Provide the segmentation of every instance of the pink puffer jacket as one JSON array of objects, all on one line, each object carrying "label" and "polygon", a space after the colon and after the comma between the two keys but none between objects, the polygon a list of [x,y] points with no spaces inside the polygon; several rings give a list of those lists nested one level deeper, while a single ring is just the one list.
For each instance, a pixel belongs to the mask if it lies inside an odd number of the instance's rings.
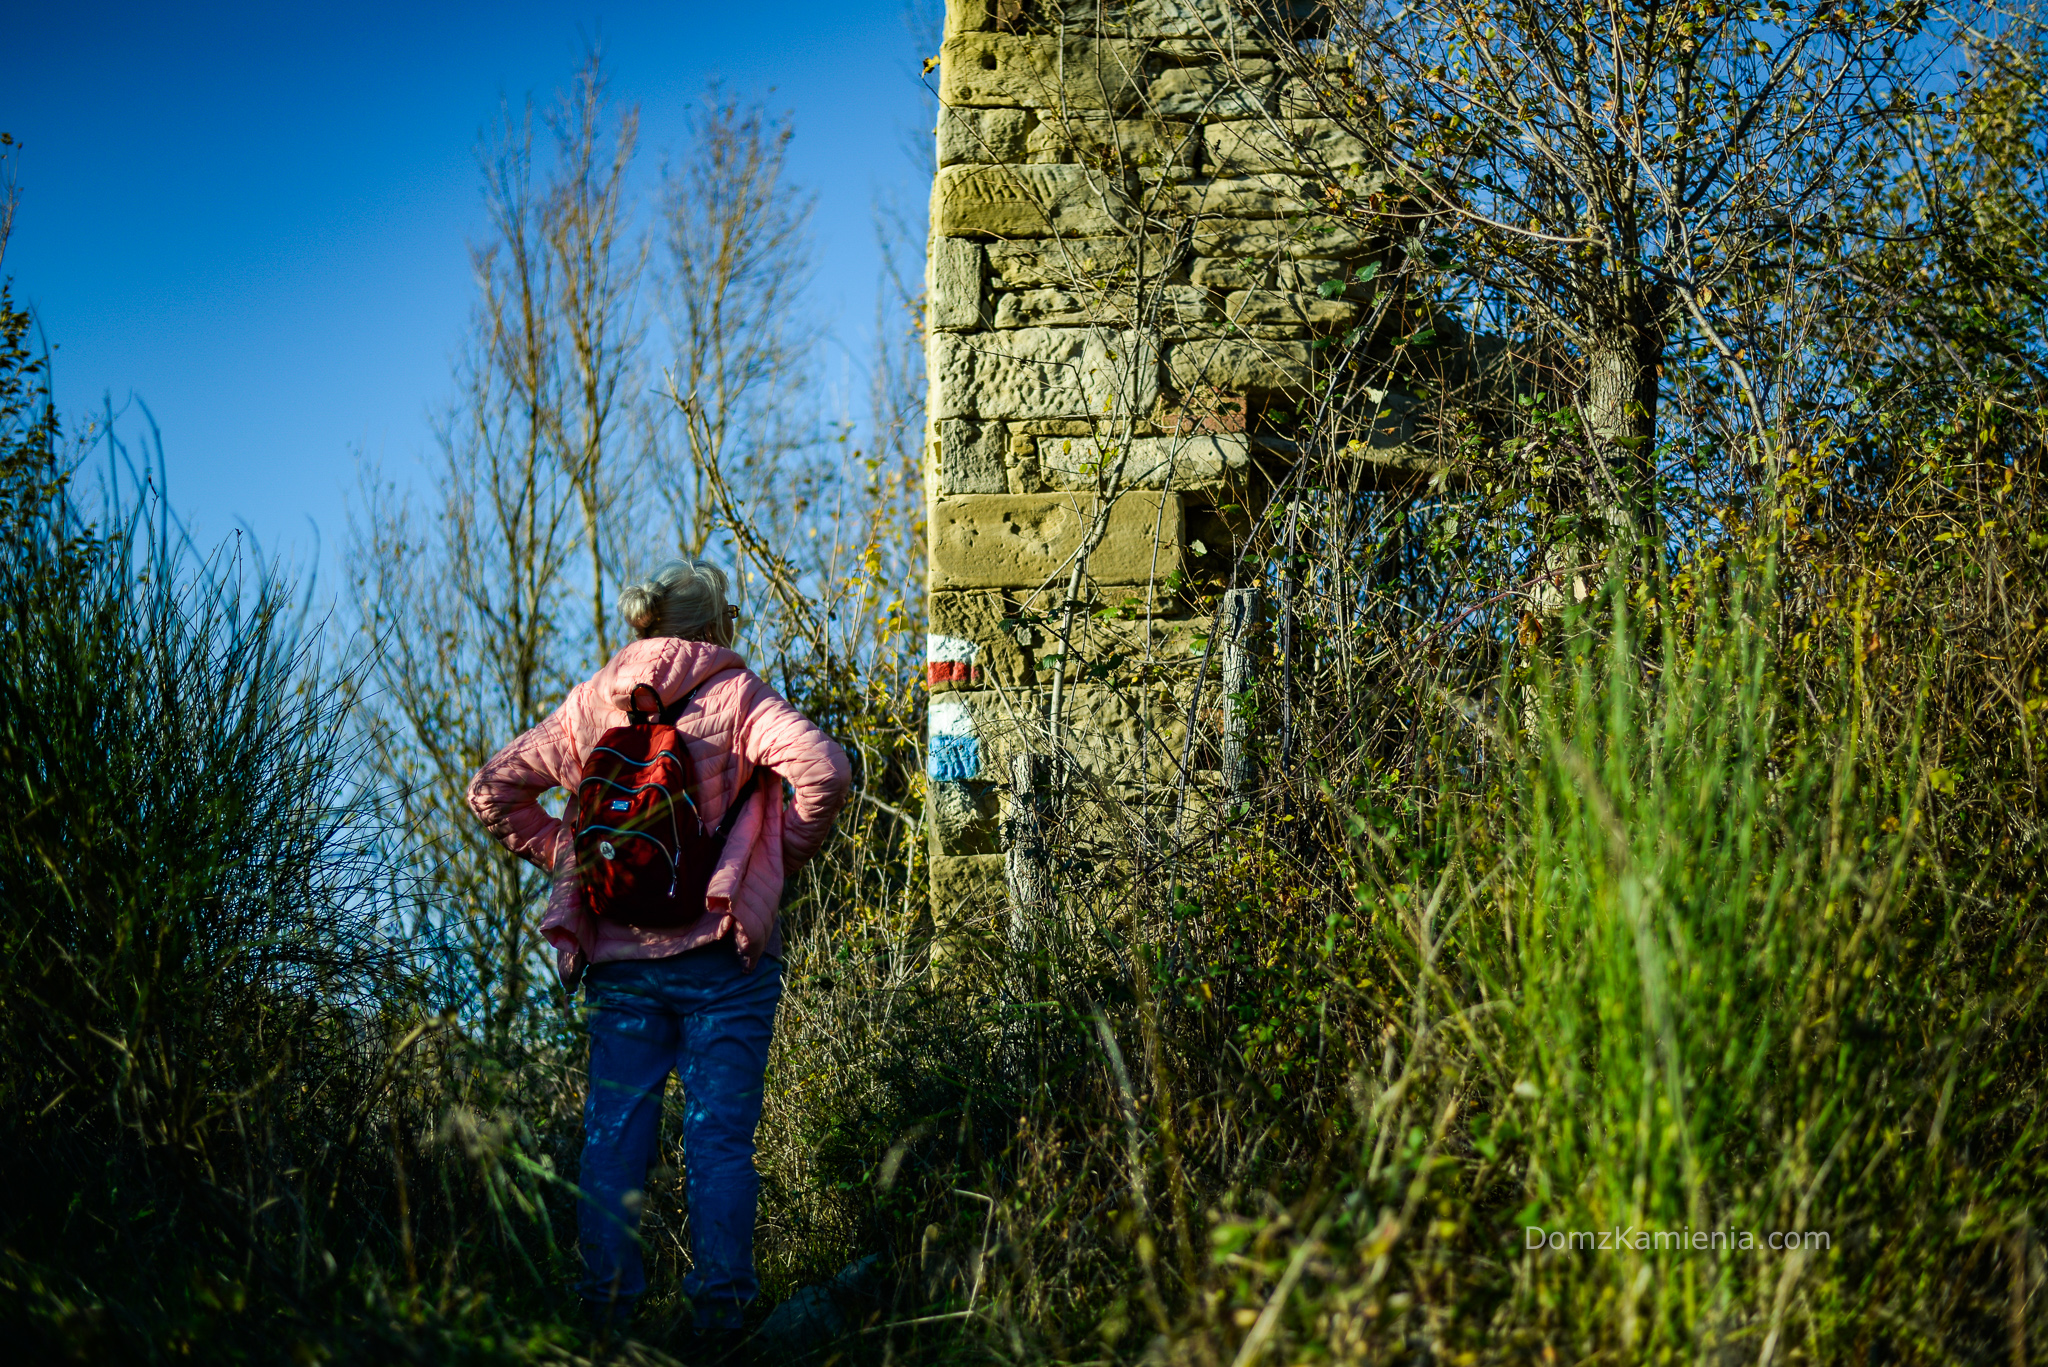
[{"label": "pink puffer jacket", "polygon": [[[516,854],[553,873],[552,893],[541,931],[557,950],[558,971],[572,984],[588,963],[673,956],[730,935],[750,969],[763,954],[781,955],[778,909],[785,878],[820,849],[850,788],[850,765],[843,749],[781,698],[729,648],[660,636],[626,645],[590,680],[576,686],[553,714],[492,757],[470,782],[467,801],[489,830]],[[650,682],[666,704],[695,688],[695,697],[677,723],[700,785],[697,805],[707,823],[721,822],[730,797],[759,765],[781,781],[761,783],[735,825],[709,884],[706,917],[680,930],[644,930],[592,917],[584,906],[574,869],[573,831],[538,805],[541,794],[556,786],[575,792],[586,759],[605,730],[626,723],[632,689]],[[784,782],[794,793],[785,809]]]}]

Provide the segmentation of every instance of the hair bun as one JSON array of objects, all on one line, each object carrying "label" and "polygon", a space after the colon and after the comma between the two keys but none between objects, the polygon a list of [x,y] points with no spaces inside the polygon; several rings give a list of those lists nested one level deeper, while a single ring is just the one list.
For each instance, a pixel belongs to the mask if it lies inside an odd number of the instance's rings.
[{"label": "hair bun", "polygon": [[651,582],[643,582],[626,586],[620,590],[618,602],[621,614],[627,624],[638,630],[644,630],[653,625],[659,616],[662,596],[659,586]]}]

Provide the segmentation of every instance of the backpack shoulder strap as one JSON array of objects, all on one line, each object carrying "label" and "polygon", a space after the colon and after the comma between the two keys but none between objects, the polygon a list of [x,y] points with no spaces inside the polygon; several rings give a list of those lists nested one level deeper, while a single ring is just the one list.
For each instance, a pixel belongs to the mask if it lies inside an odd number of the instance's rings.
[{"label": "backpack shoulder strap", "polygon": [[661,725],[674,726],[702,684],[701,680],[698,685],[688,690],[671,703],[659,710],[658,720]]},{"label": "backpack shoulder strap", "polygon": [[702,679],[673,702],[660,709],[658,717],[661,724],[672,726],[678,721],[697,692],[729,670],[721,669]]},{"label": "backpack shoulder strap", "polygon": [[757,785],[763,770],[757,764],[746,780],[734,794],[716,832],[716,837],[721,846],[729,836]]}]

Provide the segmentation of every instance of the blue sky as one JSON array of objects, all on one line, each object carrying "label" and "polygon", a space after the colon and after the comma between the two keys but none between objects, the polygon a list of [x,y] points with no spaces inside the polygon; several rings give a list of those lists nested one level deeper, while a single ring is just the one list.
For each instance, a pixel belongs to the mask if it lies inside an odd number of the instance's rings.
[{"label": "blue sky", "polygon": [[484,232],[473,147],[502,99],[550,101],[593,38],[601,42],[618,96],[642,106],[642,173],[683,142],[683,121],[712,75],[793,115],[792,172],[816,196],[817,304],[837,355],[860,356],[872,328],[877,269],[873,206],[883,196],[920,209],[926,174],[913,159],[932,114],[918,75],[924,42],[904,2],[736,4],[116,5],[73,2],[12,13],[0,62],[0,126],[23,144],[14,168],[23,195],[5,268],[56,344],[58,399],[71,427],[85,410],[139,396],[161,427],[173,503],[204,544],[246,525],[269,552],[304,570],[318,557],[329,588],[362,455],[400,478],[433,455],[430,414],[446,397],[472,299],[466,245]]}]

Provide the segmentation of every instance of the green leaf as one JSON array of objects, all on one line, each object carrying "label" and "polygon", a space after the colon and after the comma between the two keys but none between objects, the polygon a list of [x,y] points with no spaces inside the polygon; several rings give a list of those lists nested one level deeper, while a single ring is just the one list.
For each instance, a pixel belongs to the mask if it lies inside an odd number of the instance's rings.
[{"label": "green leaf", "polygon": [[1327,280],[1320,283],[1317,287],[1318,294],[1325,299],[1332,298],[1342,293],[1345,288],[1345,283],[1341,280]]}]

